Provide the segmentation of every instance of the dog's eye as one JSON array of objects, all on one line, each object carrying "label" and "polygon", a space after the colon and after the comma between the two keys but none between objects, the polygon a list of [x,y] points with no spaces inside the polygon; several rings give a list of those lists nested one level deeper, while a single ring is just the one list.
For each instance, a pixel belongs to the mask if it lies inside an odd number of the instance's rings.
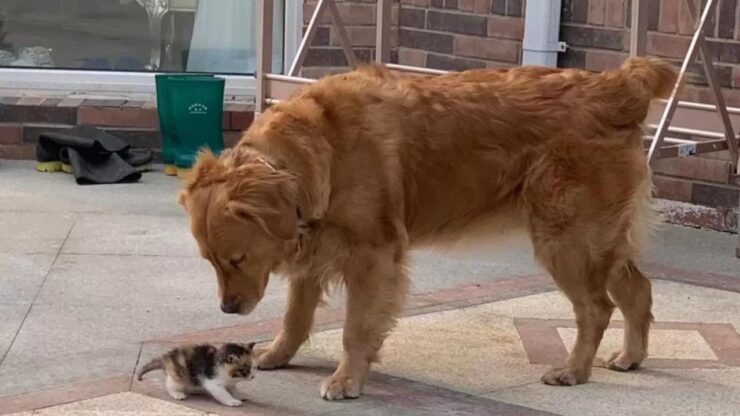
[{"label": "dog's eye", "polygon": [[231,266],[235,268],[239,268],[240,264],[241,264],[246,260],[246,256],[244,255],[241,256],[237,258],[233,259],[230,260],[230,262]]}]

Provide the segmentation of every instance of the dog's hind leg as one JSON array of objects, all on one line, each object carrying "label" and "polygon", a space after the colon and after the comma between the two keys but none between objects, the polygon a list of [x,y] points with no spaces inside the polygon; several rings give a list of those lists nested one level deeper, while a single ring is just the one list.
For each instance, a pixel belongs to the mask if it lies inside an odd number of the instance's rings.
[{"label": "dog's hind leg", "polygon": [[565,242],[552,245],[535,242],[535,252],[538,259],[550,273],[559,287],[571,301],[576,316],[577,336],[575,344],[565,363],[546,372],[541,379],[544,383],[552,385],[574,385],[586,382],[590,376],[593,360],[611,316],[614,306],[607,295],[606,286],[606,275],[608,271],[608,264],[594,261],[588,254],[589,250],[584,246],[581,250],[577,246]]},{"label": "dog's hind leg", "polygon": [[607,285],[609,293],[612,297],[624,316],[625,320],[624,345],[622,351],[615,353],[607,363],[608,368],[619,371],[627,371],[637,368],[647,356],[648,338],[649,328],[652,320],[651,307],[652,303],[651,284],[647,278],[637,267],[631,259],[625,266],[615,271],[609,279]]},{"label": "dog's hind leg", "polygon": [[326,379],[321,387],[321,396],[328,400],[355,398],[360,395],[371,364],[377,360],[377,355],[386,337],[395,324],[397,315],[401,312],[408,284],[405,268],[405,250],[400,247],[366,247],[353,250],[353,255],[348,261],[345,277],[347,292],[347,301],[346,318],[343,335],[343,356],[334,374]]}]

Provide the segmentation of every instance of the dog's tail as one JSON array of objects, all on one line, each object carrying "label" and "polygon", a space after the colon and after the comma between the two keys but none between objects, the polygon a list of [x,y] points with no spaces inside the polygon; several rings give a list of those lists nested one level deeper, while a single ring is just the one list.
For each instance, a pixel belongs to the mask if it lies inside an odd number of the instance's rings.
[{"label": "dog's tail", "polygon": [[594,89],[602,94],[607,94],[608,100],[615,106],[608,112],[614,126],[636,123],[641,124],[646,120],[651,101],[657,98],[667,98],[672,92],[679,76],[673,65],[665,61],[653,58],[634,57],[626,60],[618,69],[602,73],[601,79],[597,79]]},{"label": "dog's tail", "polygon": [[155,358],[147,364],[143,366],[137,374],[137,378],[139,381],[143,380],[144,375],[152,371],[157,370],[164,369],[164,364],[160,358]]}]

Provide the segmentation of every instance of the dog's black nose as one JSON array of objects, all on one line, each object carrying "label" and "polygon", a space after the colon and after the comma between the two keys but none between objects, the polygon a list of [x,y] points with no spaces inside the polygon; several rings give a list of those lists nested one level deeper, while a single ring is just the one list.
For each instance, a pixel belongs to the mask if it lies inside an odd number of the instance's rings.
[{"label": "dog's black nose", "polygon": [[222,312],[229,314],[234,314],[239,312],[239,305],[236,301],[232,299],[233,300],[224,300],[221,304],[221,308]]}]

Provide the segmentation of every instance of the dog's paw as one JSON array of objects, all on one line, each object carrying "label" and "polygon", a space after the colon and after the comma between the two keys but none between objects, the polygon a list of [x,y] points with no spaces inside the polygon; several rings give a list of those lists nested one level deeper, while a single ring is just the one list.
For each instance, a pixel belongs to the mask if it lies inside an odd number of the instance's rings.
[{"label": "dog's paw", "polygon": [[179,391],[170,391],[168,392],[171,397],[176,400],[183,400],[187,398],[187,397],[186,393]]},{"label": "dog's paw", "polygon": [[277,349],[266,347],[268,348],[255,348],[255,355],[257,358],[257,368],[261,370],[270,370],[282,368],[288,365],[293,355],[283,353]]},{"label": "dog's paw", "polygon": [[237,407],[242,406],[243,402],[241,400],[234,398],[230,399],[232,400],[225,400],[225,401],[221,403],[226,406],[233,407]]},{"label": "dog's paw", "polygon": [[541,377],[541,381],[546,384],[550,385],[571,386],[584,383],[588,380],[588,375],[584,373],[578,372],[564,367],[562,368],[554,368],[548,371]]},{"label": "dog's paw", "polygon": [[358,398],[361,393],[361,388],[360,384],[349,377],[337,375],[335,374],[325,379],[321,386],[320,392],[323,399],[332,401],[335,400],[351,399]]},{"label": "dog's paw", "polygon": [[615,352],[606,363],[607,368],[614,371],[625,372],[638,369],[643,359],[634,359],[625,354],[621,352]]}]

